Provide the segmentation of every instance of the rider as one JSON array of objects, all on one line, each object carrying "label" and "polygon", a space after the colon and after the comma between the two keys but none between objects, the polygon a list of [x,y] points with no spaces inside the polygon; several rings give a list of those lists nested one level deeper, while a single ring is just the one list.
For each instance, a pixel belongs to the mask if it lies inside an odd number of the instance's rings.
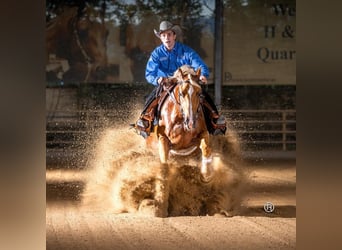
[{"label": "rider", "polygon": [[[177,35],[181,35],[181,30],[179,26],[175,25],[168,21],[162,21],[160,24],[159,31],[154,30],[155,35],[161,40],[162,44],[153,50],[148,60],[145,72],[145,77],[148,82],[156,87],[147,98],[144,108],[139,118],[134,126],[145,139],[152,131],[153,125],[157,124],[156,111],[158,104],[158,98],[161,91],[160,87],[166,82],[168,77],[172,76],[175,71],[180,67],[185,64],[190,66],[196,70],[201,67],[201,73],[200,80],[203,84],[207,84],[207,78],[209,75],[209,71],[207,66],[196,52],[189,47],[177,41],[176,42]],[[226,130],[226,122],[224,117],[219,115],[216,107],[209,95],[205,91],[201,90],[204,96],[203,108],[209,133],[216,135],[219,134],[225,134]]]}]

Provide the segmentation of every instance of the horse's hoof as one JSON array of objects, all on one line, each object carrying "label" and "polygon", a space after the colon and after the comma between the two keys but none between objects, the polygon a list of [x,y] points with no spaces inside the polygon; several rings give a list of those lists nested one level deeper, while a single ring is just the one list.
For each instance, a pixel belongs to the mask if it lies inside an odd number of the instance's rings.
[{"label": "horse's hoof", "polygon": [[158,205],[156,201],[152,199],[145,199],[141,201],[141,202],[138,209],[139,214],[149,217],[160,217],[162,218],[167,217],[167,211],[164,211],[164,209],[161,209]]},{"label": "horse's hoof", "polygon": [[224,210],[220,210],[220,212],[219,213],[215,213],[214,216],[217,217],[233,217],[234,215],[233,214],[228,212],[229,211]]},{"label": "horse's hoof", "polygon": [[138,211],[140,214],[151,217],[155,217],[156,204],[155,200],[151,199],[146,199],[142,200],[139,206]]},{"label": "horse's hoof", "polygon": [[205,183],[209,183],[212,179],[212,175],[208,175],[208,176],[201,175],[200,178],[201,182]]}]

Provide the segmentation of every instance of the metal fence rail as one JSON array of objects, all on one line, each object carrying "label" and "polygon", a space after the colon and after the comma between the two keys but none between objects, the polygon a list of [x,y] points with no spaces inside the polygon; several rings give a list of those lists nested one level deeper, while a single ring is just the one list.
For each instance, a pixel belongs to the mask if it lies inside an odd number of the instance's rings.
[{"label": "metal fence rail", "polygon": [[[112,126],[120,115],[108,110],[79,110],[61,111],[55,110],[53,111],[47,111],[46,115],[47,119],[46,130],[46,142],[47,164],[51,161],[61,161],[64,156],[68,155],[67,159],[62,161],[69,161],[86,155],[86,151],[88,146],[87,141],[95,136],[98,131],[107,126]],[[225,115],[228,121],[228,129],[232,129],[237,135],[243,150],[248,151],[264,151],[268,150],[277,151],[292,151],[296,150],[296,110],[222,110],[223,115]],[[56,157],[57,153],[58,159]]]},{"label": "metal fence rail", "polygon": [[223,111],[227,118],[230,125],[239,136],[240,140],[245,150],[296,150],[296,110],[230,110],[228,111]]}]

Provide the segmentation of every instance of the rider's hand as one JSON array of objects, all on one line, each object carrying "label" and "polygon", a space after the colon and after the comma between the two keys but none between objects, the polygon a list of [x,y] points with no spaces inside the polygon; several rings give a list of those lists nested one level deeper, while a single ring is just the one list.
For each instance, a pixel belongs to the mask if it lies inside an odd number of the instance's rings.
[{"label": "rider's hand", "polygon": [[200,76],[199,80],[200,78],[200,80],[203,84],[207,84],[207,78],[206,77],[202,75],[203,76]]},{"label": "rider's hand", "polygon": [[168,78],[163,77],[159,77],[157,81],[159,85],[161,85],[168,80],[166,79]]}]

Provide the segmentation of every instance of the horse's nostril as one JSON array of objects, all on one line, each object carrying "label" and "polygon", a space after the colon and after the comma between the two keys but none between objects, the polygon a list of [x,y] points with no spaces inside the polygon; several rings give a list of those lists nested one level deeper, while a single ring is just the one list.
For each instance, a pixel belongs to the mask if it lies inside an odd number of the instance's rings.
[{"label": "horse's nostril", "polygon": [[194,119],[191,123],[191,127],[194,128],[196,127],[196,121]]}]

